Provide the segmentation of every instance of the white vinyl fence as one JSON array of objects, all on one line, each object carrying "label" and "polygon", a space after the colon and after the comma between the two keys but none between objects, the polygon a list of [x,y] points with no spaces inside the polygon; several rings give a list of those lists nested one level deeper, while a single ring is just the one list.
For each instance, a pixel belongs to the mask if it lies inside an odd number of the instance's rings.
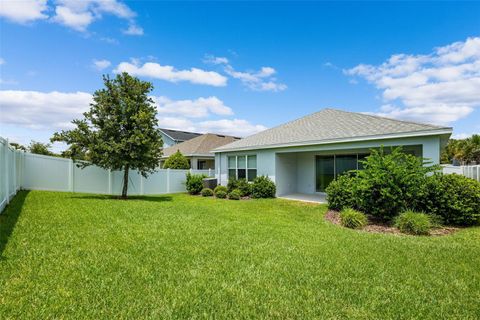
[{"label": "white vinyl fence", "polygon": [[443,165],[443,173],[446,174],[450,174],[454,173],[462,175],[480,182],[480,165],[458,166],[449,165],[445,165],[444,167]]},{"label": "white vinyl fence", "polygon": [[[0,138],[0,213],[19,189],[57,191],[108,194],[117,195],[121,194],[123,183],[123,172],[106,170],[93,165],[82,169],[77,167],[76,163],[69,159],[33,154],[15,150],[9,145],[7,140]],[[129,171],[129,177],[128,194],[133,195],[146,195],[185,192],[186,173],[203,174],[209,176],[214,176],[214,170],[181,170],[159,169],[145,178],[135,171]]]}]

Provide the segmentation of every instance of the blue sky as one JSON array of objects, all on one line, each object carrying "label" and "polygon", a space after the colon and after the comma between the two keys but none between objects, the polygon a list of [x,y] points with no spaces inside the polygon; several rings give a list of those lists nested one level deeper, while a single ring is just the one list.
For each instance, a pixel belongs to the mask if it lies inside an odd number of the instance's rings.
[{"label": "blue sky", "polygon": [[153,83],[156,88],[152,94],[158,106],[160,126],[177,129],[224,133],[244,136],[328,107],[334,107],[350,111],[367,112],[397,118],[453,126],[458,137],[480,132],[480,3],[472,2],[353,2],[264,3],[244,2],[180,3],[176,2],[99,0],[18,1],[0,0],[0,135],[27,144],[31,139],[47,142],[53,132],[69,127],[69,121],[87,109],[91,93],[102,86],[101,75],[127,71]]}]

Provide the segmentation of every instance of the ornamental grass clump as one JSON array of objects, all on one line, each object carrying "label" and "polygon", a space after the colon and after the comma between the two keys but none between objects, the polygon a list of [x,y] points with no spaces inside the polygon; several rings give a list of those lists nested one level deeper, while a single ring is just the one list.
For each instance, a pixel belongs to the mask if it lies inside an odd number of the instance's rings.
[{"label": "ornamental grass clump", "polygon": [[340,219],[342,226],[353,229],[361,229],[366,226],[367,222],[368,222],[367,218],[365,214],[361,212],[351,208],[346,208],[341,211],[340,215]]},{"label": "ornamental grass clump", "polygon": [[413,210],[407,210],[399,215],[395,220],[395,226],[403,233],[415,235],[428,235],[432,226],[430,216],[424,213],[412,211]]}]

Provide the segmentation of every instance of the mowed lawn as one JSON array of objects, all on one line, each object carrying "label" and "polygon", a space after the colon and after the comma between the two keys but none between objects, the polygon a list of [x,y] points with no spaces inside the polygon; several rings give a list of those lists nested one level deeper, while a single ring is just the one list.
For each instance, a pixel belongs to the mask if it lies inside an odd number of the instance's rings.
[{"label": "mowed lawn", "polygon": [[479,318],[480,311],[480,228],[471,228],[445,237],[420,237],[374,234],[344,229],[324,221],[325,206],[298,203],[279,199],[236,201],[197,197],[182,194],[137,198],[126,201],[112,199],[106,196],[32,191],[19,193],[0,218],[0,319],[81,318],[154,318],[158,319],[173,318],[357,318],[398,319]]}]

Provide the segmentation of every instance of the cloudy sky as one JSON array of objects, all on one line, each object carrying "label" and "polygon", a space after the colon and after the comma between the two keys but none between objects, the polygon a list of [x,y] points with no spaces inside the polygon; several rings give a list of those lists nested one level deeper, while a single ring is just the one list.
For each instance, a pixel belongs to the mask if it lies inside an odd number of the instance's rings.
[{"label": "cloudy sky", "polygon": [[179,3],[151,1],[91,0],[0,0],[0,135],[27,145],[30,139],[47,142],[54,131],[70,127],[70,121],[88,109],[92,93],[102,86],[102,75],[126,71],[154,84],[153,99],[157,105],[159,122],[162,127],[203,132],[214,132],[245,136],[328,107],[378,114],[389,117],[453,126],[456,138],[480,132],[480,3],[471,2],[335,3],[330,2],[318,3]]}]

